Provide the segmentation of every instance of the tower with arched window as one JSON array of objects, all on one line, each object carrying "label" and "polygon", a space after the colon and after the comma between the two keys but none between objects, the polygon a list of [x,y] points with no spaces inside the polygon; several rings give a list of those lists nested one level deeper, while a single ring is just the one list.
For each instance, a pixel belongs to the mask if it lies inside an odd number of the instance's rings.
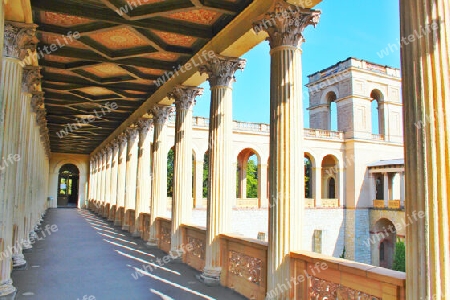
[{"label": "tower with arched window", "polygon": [[342,131],[347,139],[381,140],[402,143],[402,114],[400,70],[353,58],[349,58],[326,69],[308,76],[309,80],[307,86],[309,90],[310,102],[310,128],[336,131]]}]

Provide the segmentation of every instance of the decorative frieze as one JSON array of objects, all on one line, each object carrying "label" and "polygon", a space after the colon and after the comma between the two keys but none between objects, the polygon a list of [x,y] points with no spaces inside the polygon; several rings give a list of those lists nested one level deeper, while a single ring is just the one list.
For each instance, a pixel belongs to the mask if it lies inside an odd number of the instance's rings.
[{"label": "decorative frieze", "polygon": [[228,255],[229,259],[228,267],[228,271],[233,274],[244,278],[250,282],[259,285],[261,284],[261,278],[262,260],[257,258],[252,257],[239,252],[233,251],[229,251]]},{"label": "decorative frieze", "polygon": [[222,86],[231,87],[235,79],[234,73],[238,70],[243,70],[246,65],[246,60],[240,58],[220,56],[221,55],[215,55],[204,65],[198,67],[200,74],[204,73],[208,74],[208,79],[207,79],[210,84],[211,88],[218,86]]},{"label": "decorative frieze", "polygon": [[337,299],[360,300],[381,300],[381,298],[376,297],[341,285],[337,283],[335,283],[314,277],[311,277],[310,280],[311,284],[309,292],[310,299]]}]

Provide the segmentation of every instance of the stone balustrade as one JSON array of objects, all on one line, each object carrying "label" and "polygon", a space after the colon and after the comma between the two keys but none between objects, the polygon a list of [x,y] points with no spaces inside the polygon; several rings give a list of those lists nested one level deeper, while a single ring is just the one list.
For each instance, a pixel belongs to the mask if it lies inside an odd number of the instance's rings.
[{"label": "stone balustrade", "polygon": [[372,139],[375,140],[383,141],[385,140],[385,136],[382,134],[372,134]]},{"label": "stone balustrade", "polygon": [[305,128],[304,130],[304,134],[305,138],[315,138],[331,140],[338,140],[343,141],[344,139],[344,133],[339,131],[333,131],[317,129]]},{"label": "stone balustrade", "polygon": [[[369,299],[374,300],[399,299],[397,300],[406,299],[405,295],[406,277],[405,273],[342,259],[330,257],[320,254],[304,251],[297,251],[290,254],[290,261],[292,273],[292,299]],[[267,291],[268,296],[273,295],[278,291]]]},{"label": "stone balustrade", "polygon": [[168,253],[171,249],[171,220],[167,218],[158,217],[157,219],[156,217],[158,236],[157,234],[158,240],[158,248]]},{"label": "stone balustrade", "polygon": [[140,220],[141,235],[141,239],[145,240],[143,241],[148,241],[149,237],[149,233],[150,227],[149,225],[150,221],[150,214],[148,213],[141,213],[140,216],[139,220]]},{"label": "stone balustrade", "polygon": [[327,208],[336,208],[340,207],[340,203],[339,199],[322,199],[322,207]]},{"label": "stone balustrade", "polygon": [[391,209],[401,209],[401,201],[399,200],[389,200],[388,203],[388,208]]},{"label": "stone balustrade", "polygon": [[205,264],[206,240],[206,228],[204,227],[188,225],[183,224],[181,227],[183,240],[183,244],[187,250],[187,244],[192,251],[186,251],[183,255],[183,262],[195,269],[199,271],[203,271]]},{"label": "stone balustrade", "polygon": [[385,208],[384,200],[373,200],[373,207],[376,208],[383,208],[381,209]]},{"label": "stone balustrade", "polygon": [[307,198],[305,198],[305,207],[308,208],[314,208],[315,206],[315,199]]},{"label": "stone balustrade", "polygon": [[221,258],[222,262],[221,285],[226,286],[232,289],[250,299],[265,299],[267,283],[267,263],[268,243],[257,240],[234,235],[222,234],[220,236]]},{"label": "stone balustrade", "polygon": [[257,208],[259,204],[259,199],[257,198],[237,198],[236,201],[236,207],[239,208]]}]

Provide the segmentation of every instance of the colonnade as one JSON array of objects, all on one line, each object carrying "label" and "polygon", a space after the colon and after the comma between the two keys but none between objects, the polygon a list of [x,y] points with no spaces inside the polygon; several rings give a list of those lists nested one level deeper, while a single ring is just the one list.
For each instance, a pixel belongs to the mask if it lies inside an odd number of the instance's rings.
[{"label": "colonnade", "polygon": [[40,87],[40,67],[31,65],[25,65],[24,59],[34,51],[37,41],[35,36],[37,25],[15,22],[3,21],[3,12],[0,11],[0,32],[3,42],[0,52],[2,58],[0,88],[0,229],[0,298],[13,298],[16,292],[11,279],[12,269],[21,269],[27,266],[23,253],[25,251],[32,251],[32,238],[36,237],[36,231],[40,231],[39,224],[43,214],[47,208],[47,193],[49,170],[49,140],[43,94]]}]

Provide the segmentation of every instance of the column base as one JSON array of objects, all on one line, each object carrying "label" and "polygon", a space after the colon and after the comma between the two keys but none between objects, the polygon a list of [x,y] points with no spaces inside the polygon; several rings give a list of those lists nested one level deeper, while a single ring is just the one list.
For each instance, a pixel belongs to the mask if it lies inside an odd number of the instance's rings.
[{"label": "column base", "polygon": [[12,279],[9,279],[0,283],[0,300],[11,300],[15,299],[17,289],[11,284],[13,284]]},{"label": "column base", "polygon": [[183,263],[183,252],[180,250],[172,250],[168,252],[171,257],[171,261],[174,263]]},{"label": "column base", "polygon": [[134,231],[132,234],[131,233],[132,237],[136,238],[140,238],[141,236],[141,232],[139,231]]},{"label": "column base", "polygon": [[156,239],[151,239],[146,243],[146,247],[149,248],[158,248],[158,240]]},{"label": "column base", "polygon": [[196,277],[199,281],[208,286],[219,286],[220,284],[220,279],[221,269],[223,268],[207,268],[205,267],[203,272],[201,275],[197,275]]},{"label": "column base", "polygon": [[12,256],[13,266],[13,270],[25,270],[27,267],[27,263],[25,259],[23,254],[13,254]]},{"label": "column base", "polygon": [[130,226],[128,225],[123,225],[122,228],[123,231],[129,231],[130,230]]},{"label": "column base", "polygon": [[122,224],[122,221],[120,220],[114,220],[114,226],[120,226],[121,228]]},{"label": "column base", "polygon": [[35,231],[31,231],[29,234],[30,239],[35,240],[39,237],[38,236]]}]

